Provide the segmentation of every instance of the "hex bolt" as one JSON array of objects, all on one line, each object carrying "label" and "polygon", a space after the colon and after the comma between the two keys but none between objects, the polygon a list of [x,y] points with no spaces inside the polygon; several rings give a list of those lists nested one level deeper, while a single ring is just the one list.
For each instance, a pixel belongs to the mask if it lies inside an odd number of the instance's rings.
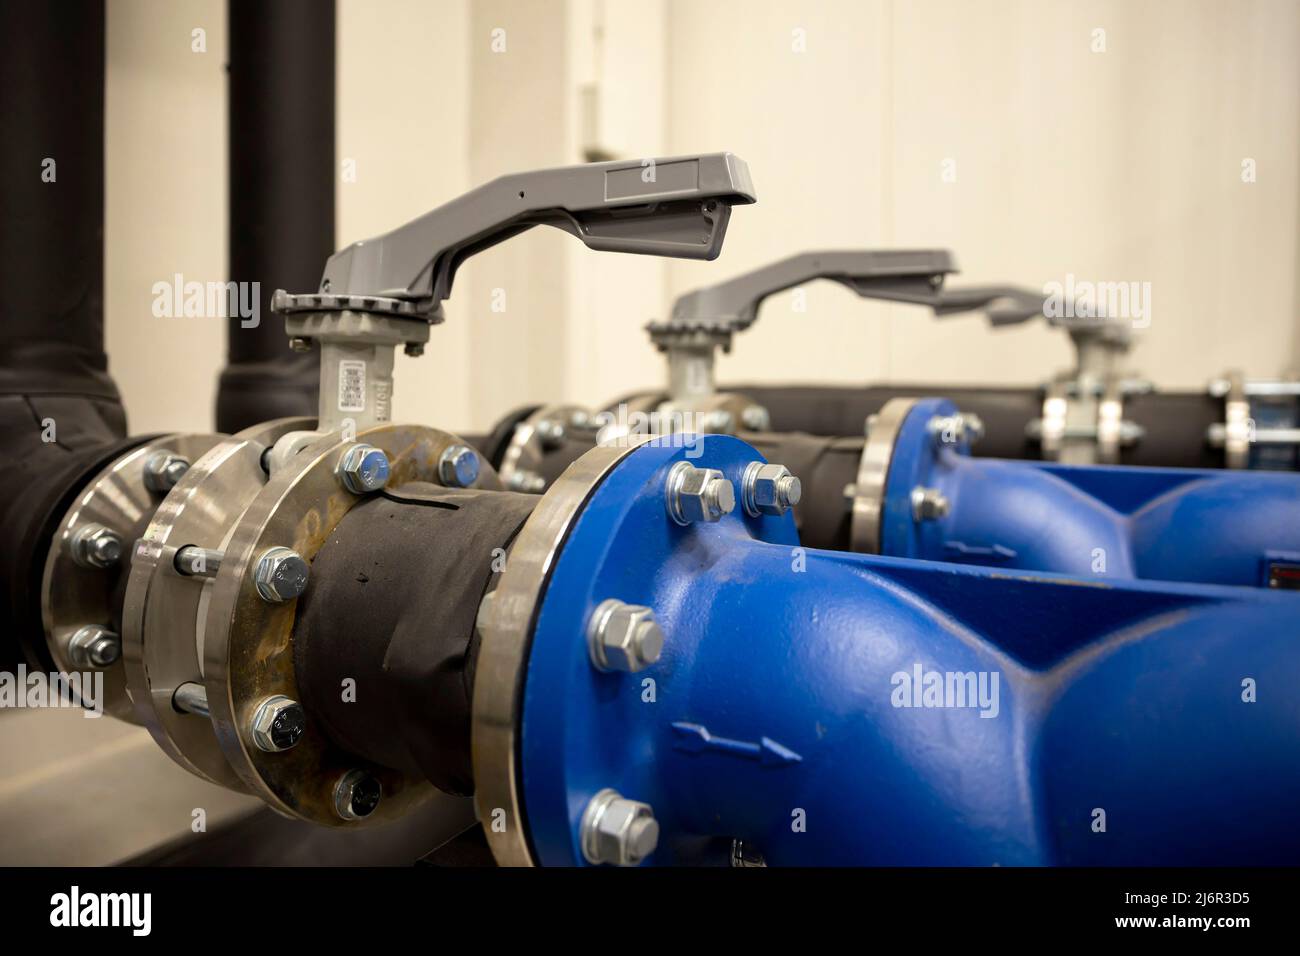
[{"label": "hex bolt", "polygon": [[370,773],[360,770],[351,770],[343,775],[334,788],[334,800],[336,812],[342,819],[351,821],[361,819],[368,816],[378,807],[382,794],[382,786],[379,780]]},{"label": "hex bolt", "polygon": [[625,603],[616,599],[610,599],[601,603],[593,613],[588,626],[588,643],[591,662],[599,670],[635,673],[655,663],[660,657],[664,642],[664,636],[650,607]]},{"label": "hex bolt", "polygon": [[954,445],[964,441],[970,444],[977,443],[984,433],[984,425],[979,416],[972,413],[959,412],[951,415],[938,415],[931,417],[927,423],[927,430],[935,446]]},{"label": "hex bolt", "polygon": [[259,704],[253,716],[250,729],[253,741],[260,750],[269,753],[281,752],[292,748],[299,742],[305,729],[305,713],[301,704],[283,695],[277,695],[266,698]]},{"label": "hex bolt", "polygon": [[768,410],[761,405],[748,405],[741,411],[741,421],[743,426],[750,431],[760,432],[769,430],[771,422]]},{"label": "hex bolt", "polygon": [[748,464],[742,477],[742,502],[745,513],[753,517],[763,515],[782,515],[801,501],[801,483],[784,465],[755,461]]},{"label": "hex bolt", "polygon": [[409,356],[414,357],[419,357],[423,355],[425,350],[425,343],[417,342],[409,342],[404,345],[404,353]]},{"label": "hex bolt", "polygon": [[731,412],[723,409],[718,409],[701,414],[698,418],[698,424],[701,431],[716,433],[731,433],[734,423],[734,417]]},{"label": "hex bolt", "polygon": [[289,346],[292,351],[296,353],[306,353],[311,351],[312,346],[312,342],[310,338],[302,337],[291,337],[289,340]]},{"label": "hex bolt", "polygon": [[109,667],[119,659],[121,652],[120,636],[108,628],[97,625],[84,625],[72,634],[67,646],[67,652],[70,659],[77,667],[99,670]]},{"label": "hex bolt", "polygon": [[254,581],[259,594],[268,603],[278,604],[297,598],[305,591],[309,576],[309,565],[301,556],[291,549],[284,547],[272,547],[263,553],[258,560],[254,572]]},{"label": "hex bolt", "polygon": [[173,693],[172,700],[173,708],[179,712],[206,717],[210,716],[210,709],[205,685],[193,681],[180,684]]},{"label": "hex bolt", "polygon": [[208,549],[196,546],[185,546],[177,550],[173,563],[177,572],[184,576],[208,579],[216,577],[225,555],[221,550]]},{"label": "hex bolt", "polygon": [[910,498],[914,520],[918,522],[943,518],[949,513],[949,500],[939,489],[921,486],[916,486],[911,491]]},{"label": "hex bolt", "polygon": [[681,525],[688,525],[694,522],[716,522],[724,515],[730,513],[735,508],[735,492],[733,484],[717,469],[695,467],[688,462],[682,461],[672,467],[665,485],[665,500],[668,513],[675,522]]},{"label": "hex bolt", "polygon": [[545,419],[536,423],[534,429],[544,449],[554,449],[559,447],[565,439],[565,427],[562,422],[552,419]]},{"label": "hex bolt", "polygon": [[655,851],[659,836],[659,827],[648,804],[624,798],[614,789],[604,789],[597,793],[586,806],[580,825],[580,843],[584,857],[591,863],[598,865],[637,866]]},{"label": "hex bolt", "polygon": [[149,490],[164,495],[173,488],[190,467],[190,461],[183,456],[164,451],[160,451],[149,455],[144,464],[144,483]]},{"label": "hex bolt", "polygon": [[120,561],[123,551],[123,541],[116,532],[99,523],[89,523],[79,528],[74,534],[70,542],[71,552],[74,562],[81,567],[89,569],[105,569],[115,566]]},{"label": "hex bolt", "polygon": [[350,446],[341,456],[335,472],[342,485],[354,494],[363,495],[382,489],[386,484],[390,475],[390,464],[386,453],[380,449],[365,443],[357,443]]},{"label": "hex bolt", "polygon": [[462,488],[472,486],[479,476],[480,464],[478,455],[469,447],[461,444],[453,444],[444,450],[439,460],[438,466],[439,476],[445,486]]},{"label": "hex bolt", "polygon": [[527,469],[516,469],[508,474],[506,485],[509,490],[532,494],[541,494],[546,488],[546,481],[544,477]]}]

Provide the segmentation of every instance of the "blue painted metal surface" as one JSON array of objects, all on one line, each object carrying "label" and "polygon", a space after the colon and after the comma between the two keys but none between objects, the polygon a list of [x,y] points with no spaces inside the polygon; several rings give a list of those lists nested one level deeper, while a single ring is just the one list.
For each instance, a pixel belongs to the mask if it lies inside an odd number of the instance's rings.
[{"label": "blue painted metal surface", "polygon": [[[1021,569],[1054,571],[1102,580],[1136,578],[1267,587],[1269,568],[1274,561],[1300,558],[1300,476],[1288,473],[1118,467],[1075,467],[1036,462],[971,458],[964,442],[946,445],[935,441],[927,430],[931,417],[956,411],[950,400],[918,400],[900,428],[886,488],[881,537],[881,554]],[[917,486],[938,488],[950,501],[947,517],[917,522],[912,515],[911,492]]]},{"label": "blue painted metal surface", "polygon": [[[662,483],[682,449],[644,447],[630,454],[598,488],[574,525],[551,574],[534,633],[525,685],[520,753],[525,812],[535,856],[543,865],[581,865],[578,825],[587,800],[606,786],[652,805],[663,834],[650,864],[698,862],[719,840],[746,839],[773,864],[1300,863],[1300,831],[1292,820],[1300,795],[1300,595],[1259,589],[1071,577],[801,549],[790,517],[747,518],[739,509],[716,524],[679,527],[665,516]],[[661,660],[638,674],[599,672],[589,664],[584,628],[595,606],[610,597],[652,606],[667,636]],[[710,436],[696,465],[719,468],[735,482],[758,453],[737,439]]]}]

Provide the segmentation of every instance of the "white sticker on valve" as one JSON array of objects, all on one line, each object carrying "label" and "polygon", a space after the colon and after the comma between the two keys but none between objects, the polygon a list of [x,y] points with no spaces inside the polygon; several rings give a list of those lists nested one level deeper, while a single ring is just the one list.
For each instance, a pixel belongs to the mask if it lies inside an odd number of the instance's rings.
[{"label": "white sticker on valve", "polygon": [[366,410],[366,367],[364,361],[344,360],[338,364],[338,410],[344,412],[359,412]]}]

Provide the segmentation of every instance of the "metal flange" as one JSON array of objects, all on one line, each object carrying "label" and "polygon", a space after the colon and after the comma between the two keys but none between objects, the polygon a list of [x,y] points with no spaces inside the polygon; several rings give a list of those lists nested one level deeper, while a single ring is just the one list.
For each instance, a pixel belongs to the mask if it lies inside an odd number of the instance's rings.
[{"label": "metal flange", "polygon": [[[166,483],[181,470],[175,466],[163,482],[146,482],[147,468],[168,454],[193,462],[221,440],[219,435],[173,434],[151,440],[113,461],[84,488],[63,518],[51,541],[42,579],[41,608],[47,643],[57,669],[66,672],[82,671],[85,667],[74,659],[68,645],[73,635],[84,625],[99,625],[116,632],[119,626],[115,591],[130,557],[130,544],[166,497]],[[114,534],[122,543],[120,559],[101,567],[78,559],[78,537],[82,530],[94,524]],[[138,722],[127,687],[125,666],[121,657],[104,669],[104,711],[122,720]]]},{"label": "metal flange", "polygon": [[509,490],[537,494],[545,490],[546,482],[543,462],[548,454],[577,433],[589,438],[592,445],[596,442],[595,415],[583,407],[569,404],[543,406],[516,425],[501,460],[500,477],[503,486]]},{"label": "metal flange", "polygon": [[[224,547],[224,558],[210,595],[203,627],[204,679],[213,726],[224,757],[251,791],[281,813],[326,826],[361,826],[392,820],[431,796],[435,789],[422,778],[387,768],[367,767],[328,738],[307,713],[306,728],[294,748],[270,753],[257,747],[252,730],[253,717],[262,701],[277,695],[300,701],[293,660],[293,633],[297,600],[269,603],[259,593],[254,577],[260,556],[273,547],[289,548],[310,563],[344,515],[361,499],[340,482],[335,471],[341,457],[352,444],[329,436],[305,449],[274,474],[250,504]],[[390,488],[413,481],[440,484],[439,461],[446,448],[464,442],[450,434],[425,427],[385,425],[366,430],[355,437],[385,452],[390,464]],[[346,820],[338,813],[336,797],[339,781],[356,769],[366,769],[378,782],[383,796],[373,812],[361,819]],[[496,475],[485,466],[475,486],[492,489],[500,487]]]},{"label": "metal flange", "polygon": [[913,398],[894,398],[887,402],[878,413],[869,418],[866,437],[851,498],[850,550],[859,553],[880,553],[882,521],[885,492],[896,443],[902,426],[918,400]]},{"label": "metal flange", "polygon": [[653,436],[633,436],[616,446],[599,446],[581,456],[549,489],[516,538],[497,587],[485,597],[476,624],[482,642],[475,675],[471,740],[477,812],[495,860],[502,866],[529,866],[535,864],[528,842],[517,759],[523,684],[531,639],[540,602],[555,561],[580,511],[595,489],[625,457]]},{"label": "metal flange", "polygon": [[206,608],[212,587],[210,576],[182,573],[176,566],[178,550],[192,545],[221,553],[244,511],[268,481],[261,459],[265,450],[287,432],[314,428],[314,418],[293,418],[258,424],[218,443],[192,465],[165,500],[134,549],[123,609],[122,641],[127,682],[137,716],[164,752],[188,771],[219,785],[238,790],[248,789],[223,755],[210,721],[203,716],[181,711],[173,702],[178,688],[203,682],[202,642]]}]

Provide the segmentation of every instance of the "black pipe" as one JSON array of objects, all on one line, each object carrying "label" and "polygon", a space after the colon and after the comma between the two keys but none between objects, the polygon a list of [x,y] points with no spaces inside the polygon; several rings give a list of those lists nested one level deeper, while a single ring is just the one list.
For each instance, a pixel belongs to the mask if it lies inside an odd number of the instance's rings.
[{"label": "black pipe", "polygon": [[122,450],[127,425],[119,394],[109,373],[104,347],[103,296],[105,14],[103,0],[71,0],[59,3],[0,3],[0,257],[0,446],[6,451],[0,465],[0,614],[15,641],[0,641],[0,667],[16,665],[18,644],[30,647],[34,662],[46,664],[39,604],[40,580],[51,532],[66,505],[96,470]]},{"label": "black pipe", "polygon": [[282,321],[270,312],[270,297],[277,288],[307,292],[318,287],[324,262],[335,249],[335,5],[333,0],[230,0],[228,5],[229,139],[229,270],[232,281],[260,283],[258,325],[245,329],[243,317],[231,317],[228,333],[228,364],[220,378],[216,408],[217,430],[229,433],[274,418],[317,414],[319,354],[290,352]]},{"label": "black pipe", "polygon": [[[517,493],[458,490],[413,483],[366,500],[346,513],[313,560],[309,585],[298,606],[294,635],[294,660],[298,689],[308,715],[343,749],[376,764],[421,775],[447,793],[466,795],[474,792],[470,754],[470,723],[474,665],[477,654],[475,623],[481,599],[504,566],[508,547],[541,498]],[[350,678],[354,695],[340,692]]]}]

